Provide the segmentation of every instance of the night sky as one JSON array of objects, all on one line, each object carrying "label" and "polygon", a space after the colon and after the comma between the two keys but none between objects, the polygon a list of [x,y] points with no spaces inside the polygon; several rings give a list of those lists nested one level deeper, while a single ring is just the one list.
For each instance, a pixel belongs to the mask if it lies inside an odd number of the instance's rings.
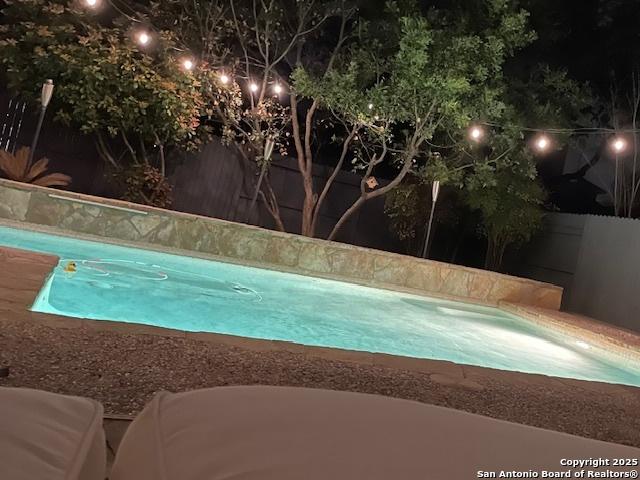
[{"label": "night sky", "polygon": [[624,82],[638,65],[640,58],[640,0],[527,0],[522,2],[523,7],[531,12],[531,23],[540,38],[521,55],[533,62],[546,62],[553,66],[567,69],[571,77],[580,81],[588,81],[597,94],[607,96],[611,79],[614,73],[619,82]]}]

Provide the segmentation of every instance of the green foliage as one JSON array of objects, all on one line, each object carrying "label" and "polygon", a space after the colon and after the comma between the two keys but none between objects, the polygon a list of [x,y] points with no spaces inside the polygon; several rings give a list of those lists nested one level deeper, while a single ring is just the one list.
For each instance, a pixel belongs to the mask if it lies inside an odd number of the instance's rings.
[{"label": "green foliage", "polygon": [[200,82],[196,77],[180,68],[179,58],[172,54],[175,44],[174,35],[168,32],[158,32],[148,50],[139,49],[131,37],[131,32],[115,23],[108,25],[95,24],[90,16],[72,6],[74,2],[47,0],[27,0],[18,2],[9,1],[3,12],[7,21],[0,31],[0,61],[4,66],[9,87],[37,99],[43,79],[54,79],[55,89],[51,106],[57,119],[99,139],[99,152],[116,167],[125,153],[129,160],[123,163],[146,163],[159,153],[154,147],[196,147],[207,134],[198,123],[205,105]]},{"label": "green foliage", "polygon": [[[272,95],[276,81],[286,85],[286,80],[277,80],[293,38],[302,37],[294,28],[298,11],[305,18],[300,20],[305,30],[313,25],[322,10],[315,1],[300,1],[234,2],[230,4],[227,0],[213,0],[206,2],[194,2],[190,0],[169,0],[161,2],[153,2],[148,14],[155,25],[177,33],[185,49],[200,59],[203,90],[209,93],[207,112],[209,121],[220,126],[220,133],[225,144],[235,146],[239,153],[262,166],[272,159],[264,156],[265,143],[274,142],[274,152],[286,155],[288,142],[285,132],[290,123],[290,110],[276,97]],[[255,82],[259,87],[258,92],[248,93],[248,82]],[[228,80],[223,83],[220,78],[222,71]]]},{"label": "green foliage", "polygon": [[[476,181],[469,183],[465,193],[466,200],[470,208],[479,211],[482,217],[482,232],[488,242],[488,249],[485,267],[496,270],[500,268],[506,247],[512,244],[520,244],[528,242],[534,233],[540,228],[543,216],[542,205],[546,197],[545,192],[537,181],[533,180],[527,172],[528,168],[499,168],[493,172],[491,183],[482,185]],[[529,162],[524,158],[525,163]]]},{"label": "green foliage", "polygon": [[[345,124],[358,126],[361,145],[354,146],[354,150],[380,150],[386,146],[401,163],[422,159],[423,164],[433,157],[429,140],[465,128],[475,118],[498,118],[506,109],[503,98],[502,71],[505,60],[517,50],[533,39],[526,26],[527,13],[514,9],[510,1],[486,1],[484,23],[480,28],[464,18],[450,17],[441,11],[432,11],[428,19],[417,15],[401,17],[396,29],[386,29],[387,39],[361,38],[341,57],[336,69],[321,77],[315,76],[306,69],[298,68],[292,76],[296,91],[320,102]],[[368,163],[367,156],[356,153],[356,157]],[[367,35],[376,30],[370,26],[365,31]],[[394,3],[390,6],[397,10],[399,6]]]},{"label": "green foliage", "polygon": [[278,99],[266,96],[248,104],[243,100],[241,86],[235,81],[231,81],[227,84],[221,84],[218,75],[209,79],[211,90],[216,92],[216,97],[211,103],[213,107],[210,112],[222,123],[222,142],[227,145],[236,145],[240,151],[259,165],[268,164],[274,157],[264,158],[264,147],[267,140],[271,140],[275,143],[273,151],[283,156],[287,155],[288,137],[287,131],[290,121],[290,115],[289,108],[282,104]]},{"label": "green foliage", "polygon": [[123,190],[122,198],[127,201],[155,206],[161,208],[170,208],[172,201],[172,188],[163,174],[158,169],[146,164],[134,164],[116,173],[115,178]]},{"label": "green foliage", "polygon": [[411,182],[404,182],[389,193],[385,198],[385,205],[384,210],[390,221],[390,227],[394,234],[402,241],[406,241],[416,238],[419,227],[424,222],[425,214],[425,203],[429,198],[426,187],[419,183]]}]

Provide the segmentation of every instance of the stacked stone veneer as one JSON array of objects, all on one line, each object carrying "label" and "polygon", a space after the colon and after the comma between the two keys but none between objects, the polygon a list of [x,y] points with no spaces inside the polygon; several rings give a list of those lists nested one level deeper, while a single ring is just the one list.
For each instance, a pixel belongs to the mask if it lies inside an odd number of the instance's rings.
[{"label": "stacked stone veneer", "polygon": [[[327,277],[401,290],[410,289],[432,294],[491,304],[505,301],[555,309],[559,308],[563,289],[552,285],[495,273],[316,239],[270,231],[252,226],[99,198],[0,180],[0,218],[57,228],[62,230],[197,252],[216,256],[223,259],[310,275]],[[93,204],[82,203],[76,200],[93,202]]]}]

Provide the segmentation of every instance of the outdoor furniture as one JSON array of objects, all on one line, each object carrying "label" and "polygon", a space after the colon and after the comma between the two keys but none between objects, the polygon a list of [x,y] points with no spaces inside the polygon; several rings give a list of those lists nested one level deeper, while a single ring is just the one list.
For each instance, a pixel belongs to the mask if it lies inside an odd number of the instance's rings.
[{"label": "outdoor furniture", "polygon": [[129,427],[118,450],[110,480],[215,480],[219,479],[266,480],[336,480],[443,479],[451,480],[477,478],[477,471],[532,470],[568,471],[569,467],[561,465],[561,459],[610,458],[638,458],[640,450],[497,420],[450,409],[386,397],[344,392],[297,388],[262,387],[223,387],[177,394],[159,393]]},{"label": "outdoor furniture", "polygon": [[102,427],[103,409],[99,403],[93,400],[28,389],[0,388],[0,479],[8,480],[104,480],[106,468],[106,452],[104,432]]}]

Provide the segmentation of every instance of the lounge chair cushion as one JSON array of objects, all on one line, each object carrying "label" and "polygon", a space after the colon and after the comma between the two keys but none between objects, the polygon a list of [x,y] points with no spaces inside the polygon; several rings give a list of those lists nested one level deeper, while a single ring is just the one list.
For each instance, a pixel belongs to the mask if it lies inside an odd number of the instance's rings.
[{"label": "lounge chair cushion", "polygon": [[104,433],[102,426],[103,408],[98,402],[82,398],[55,394],[36,390],[12,388],[0,388],[0,479],[8,480],[104,480],[106,468],[106,451]]},{"label": "lounge chair cushion", "polygon": [[586,458],[591,457],[634,458],[639,456],[640,450],[511,423],[440,407],[380,396],[311,389],[267,387],[223,387],[177,394],[159,393],[129,427],[118,450],[110,480],[321,480],[458,479],[477,478],[477,470],[523,470],[534,469],[567,470],[559,464],[561,458]]}]

